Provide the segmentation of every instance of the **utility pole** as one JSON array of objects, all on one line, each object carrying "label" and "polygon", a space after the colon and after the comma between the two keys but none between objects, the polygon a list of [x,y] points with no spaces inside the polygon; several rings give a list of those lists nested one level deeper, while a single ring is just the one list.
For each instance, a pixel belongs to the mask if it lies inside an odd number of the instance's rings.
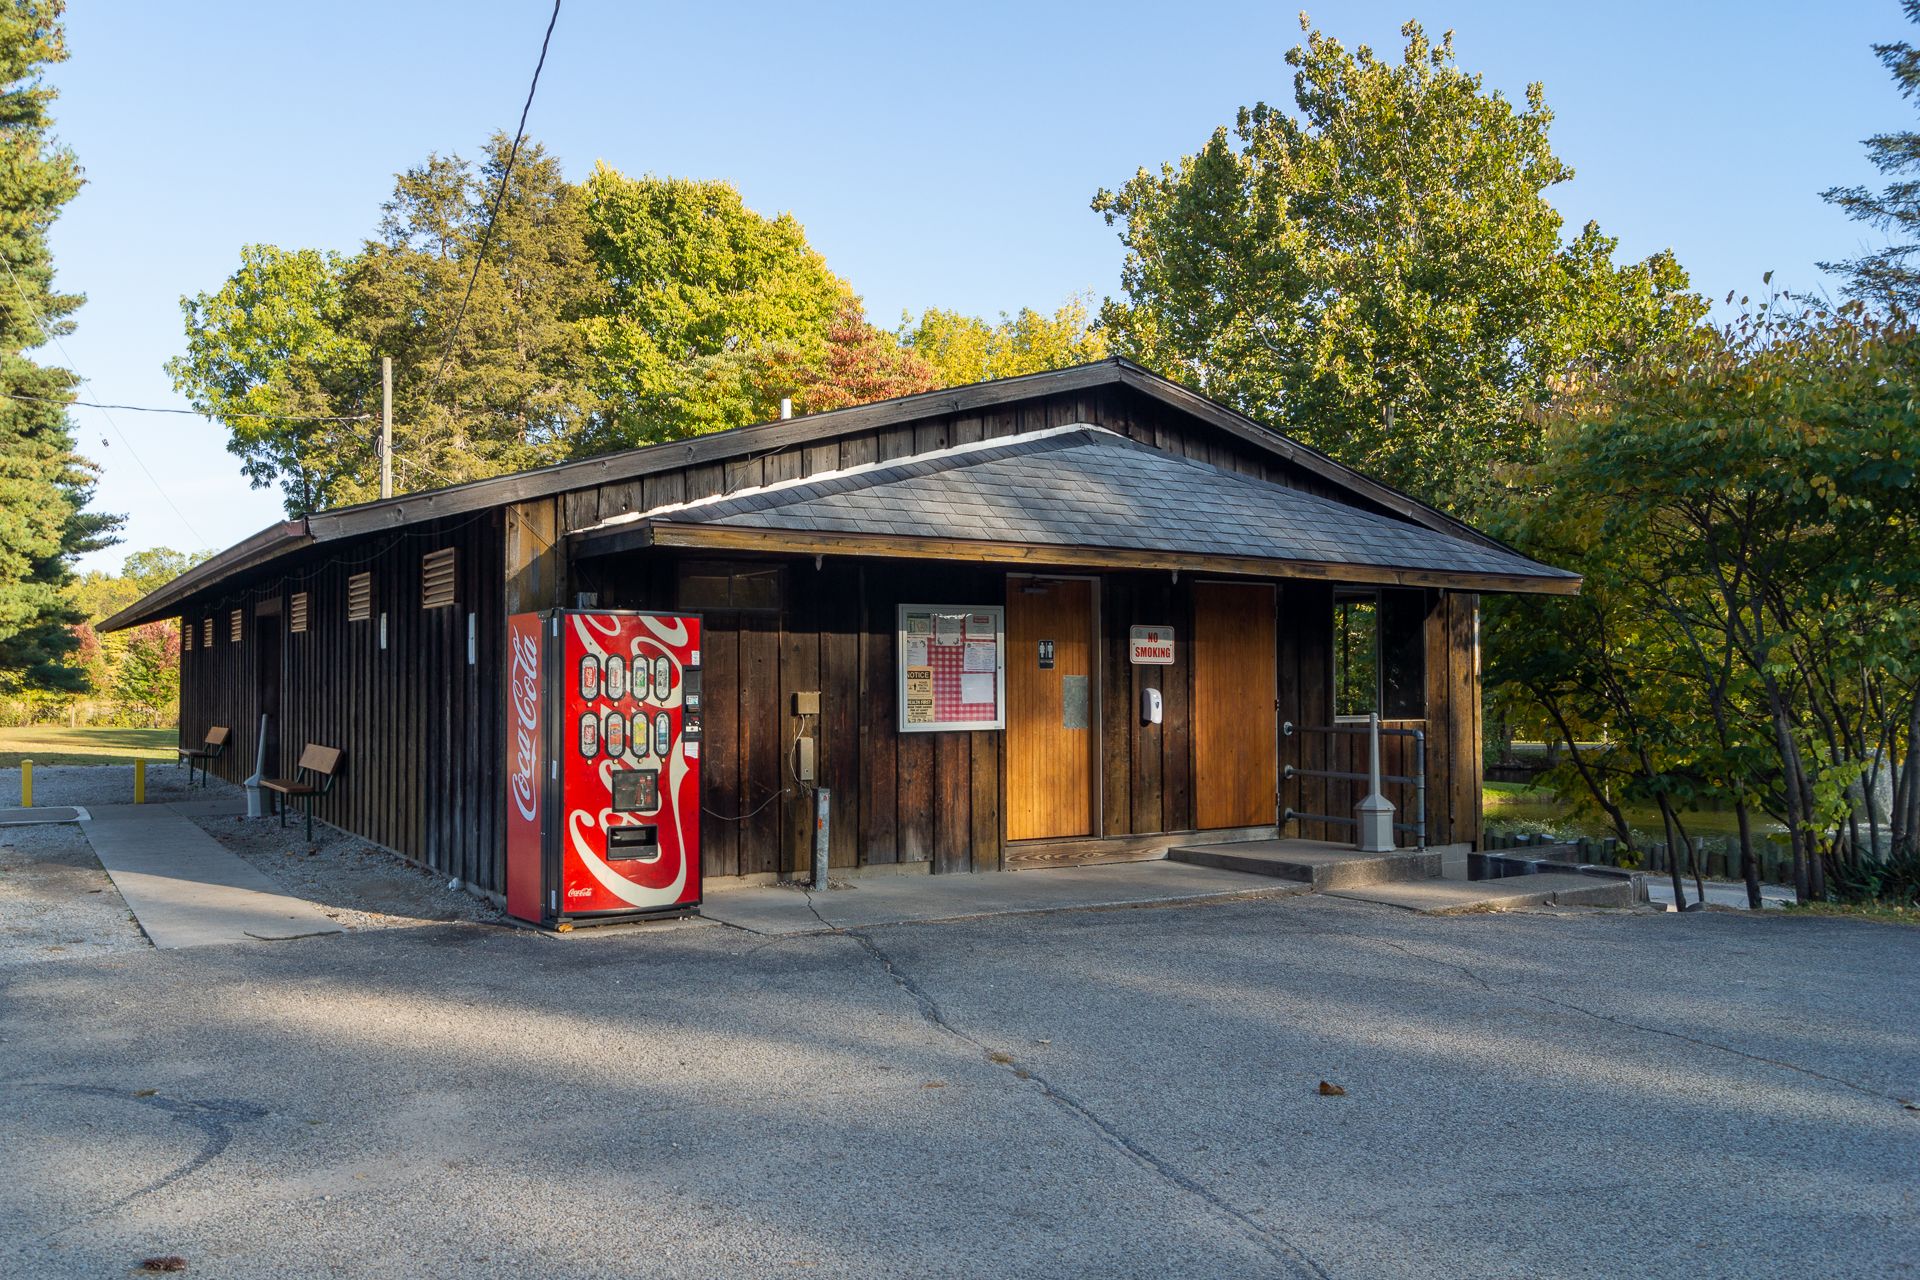
[{"label": "utility pole", "polygon": [[383,356],[381,360],[382,368],[382,404],[380,450],[380,498],[385,499],[393,497],[392,470],[392,365],[390,356]]}]

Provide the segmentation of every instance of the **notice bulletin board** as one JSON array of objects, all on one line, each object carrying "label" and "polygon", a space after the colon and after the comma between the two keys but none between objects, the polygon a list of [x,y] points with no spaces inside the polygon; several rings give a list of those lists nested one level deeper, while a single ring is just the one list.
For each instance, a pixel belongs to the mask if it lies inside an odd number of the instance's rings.
[{"label": "notice bulletin board", "polygon": [[897,613],[897,688],[900,732],[1001,729],[1005,724],[1005,639],[1003,606],[902,604]]}]

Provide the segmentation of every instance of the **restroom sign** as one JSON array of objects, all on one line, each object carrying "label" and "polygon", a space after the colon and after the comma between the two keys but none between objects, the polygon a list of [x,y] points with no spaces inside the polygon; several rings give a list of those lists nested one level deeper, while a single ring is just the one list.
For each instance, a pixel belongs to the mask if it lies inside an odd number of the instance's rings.
[{"label": "restroom sign", "polygon": [[1172,665],[1175,660],[1174,629],[1170,626],[1136,626],[1130,627],[1129,662],[1134,665]]}]

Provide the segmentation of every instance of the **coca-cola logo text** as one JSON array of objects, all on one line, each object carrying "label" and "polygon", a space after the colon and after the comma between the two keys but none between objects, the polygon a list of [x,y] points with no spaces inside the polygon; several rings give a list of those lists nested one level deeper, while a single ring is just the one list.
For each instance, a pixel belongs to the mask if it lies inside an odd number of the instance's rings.
[{"label": "coca-cola logo text", "polygon": [[509,634],[512,657],[509,693],[515,720],[510,792],[519,815],[528,822],[536,821],[538,814],[537,786],[539,710],[538,641],[535,635],[516,631]]}]

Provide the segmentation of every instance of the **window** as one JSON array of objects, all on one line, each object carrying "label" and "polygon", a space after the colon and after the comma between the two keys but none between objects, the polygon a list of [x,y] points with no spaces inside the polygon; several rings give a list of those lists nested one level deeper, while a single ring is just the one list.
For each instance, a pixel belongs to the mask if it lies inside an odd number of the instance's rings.
[{"label": "window", "polygon": [[1417,590],[1339,591],[1334,600],[1333,635],[1333,704],[1336,718],[1361,718],[1376,710],[1387,720],[1417,720],[1425,717],[1425,637],[1426,593]]},{"label": "window", "polygon": [[359,573],[348,578],[348,617],[351,622],[368,621],[371,616],[371,573]]},{"label": "window", "polygon": [[239,609],[231,610],[230,621],[230,641],[234,643],[241,642],[243,635],[243,611]]},{"label": "window", "polygon": [[289,632],[294,633],[306,633],[309,627],[309,595],[306,591],[292,594],[289,601]]},{"label": "window", "polygon": [[678,607],[689,611],[777,612],[783,606],[783,571],[777,566],[720,562],[689,562],[680,567]]},{"label": "window", "polygon": [[456,603],[456,548],[445,548],[425,554],[421,562],[421,608],[428,609],[451,607]]},{"label": "window", "polygon": [[1334,709],[1336,718],[1368,715],[1378,707],[1378,622],[1379,604],[1376,594],[1354,595],[1342,593],[1335,596],[1333,637]]}]

